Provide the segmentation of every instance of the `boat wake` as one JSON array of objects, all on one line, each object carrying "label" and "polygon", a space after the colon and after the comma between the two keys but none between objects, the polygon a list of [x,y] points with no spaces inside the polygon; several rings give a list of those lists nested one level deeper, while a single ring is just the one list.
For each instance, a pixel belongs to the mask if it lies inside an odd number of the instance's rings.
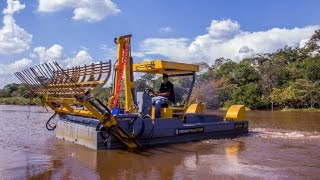
[{"label": "boat wake", "polygon": [[320,132],[309,132],[299,131],[287,130],[277,129],[259,128],[254,128],[250,130],[250,135],[255,136],[253,137],[272,138],[293,139],[315,139],[320,140]]}]

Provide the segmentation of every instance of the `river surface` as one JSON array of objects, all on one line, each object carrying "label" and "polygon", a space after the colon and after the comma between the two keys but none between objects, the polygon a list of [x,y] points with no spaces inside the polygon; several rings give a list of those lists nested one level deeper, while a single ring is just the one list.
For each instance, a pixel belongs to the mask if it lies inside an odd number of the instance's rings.
[{"label": "river surface", "polygon": [[[248,136],[234,139],[206,140],[202,141],[149,149],[142,152],[129,152],[121,150],[107,150],[96,151],[65,141],[56,139],[53,132],[46,131],[45,122],[53,114],[40,107],[16,106],[8,106],[0,105],[0,179],[103,179],[320,179],[320,113],[251,111],[247,113],[247,118],[250,122],[250,131]],[[224,113],[217,111],[213,111],[209,113]]]}]

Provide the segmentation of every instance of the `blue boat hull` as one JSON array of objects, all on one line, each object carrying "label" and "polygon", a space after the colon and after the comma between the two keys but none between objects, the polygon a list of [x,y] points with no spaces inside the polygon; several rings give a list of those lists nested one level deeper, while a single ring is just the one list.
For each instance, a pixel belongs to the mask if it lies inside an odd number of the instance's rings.
[{"label": "blue boat hull", "polygon": [[[151,118],[142,118],[134,116],[118,116],[118,124],[128,132],[135,135],[142,147],[151,147],[169,144],[182,143],[194,141],[198,141],[207,139],[224,138],[233,138],[238,136],[248,134],[248,121],[225,121],[222,117],[210,114],[190,114],[185,116],[185,120],[183,121],[178,118],[172,118],[168,119],[164,118],[160,118],[152,120]],[[69,115],[61,116],[57,124],[56,137],[82,145],[94,149],[113,149],[126,148],[123,144],[111,135],[109,135],[107,131],[100,131],[99,126],[99,121],[95,119],[91,118]]]}]

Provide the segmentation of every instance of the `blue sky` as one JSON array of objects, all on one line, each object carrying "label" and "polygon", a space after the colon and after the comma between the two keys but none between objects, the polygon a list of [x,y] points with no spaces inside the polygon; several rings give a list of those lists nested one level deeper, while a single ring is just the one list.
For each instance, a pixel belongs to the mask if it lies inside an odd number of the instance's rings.
[{"label": "blue sky", "polygon": [[88,3],[83,0],[28,0],[1,0],[0,5],[1,12],[11,7],[12,11],[3,12],[0,17],[3,22],[7,16],[7,25],[3,23],[0,26],[0,88],[6,83],[18,81],[12,75],[13,71],[17,71],[28,66],[51,60],[59,61],[62,65],[69,66],[115,58],[115,46],[113,42],[114,37],[125,34],[133,34],[132,48],[135,61],[157,58],[167,59],[177,61],[199,62],[203,61],[212,64],[216,58],[221,57],[231,58],[236,61],[260,53],[271,52],[286,45],[297,46],[302,46],[315,30],[320,28],[320,1],[314,0],[271,0],[267,1],[241,0],[205,0],[201,1],[191,0],[137,0],[133,1],[123,0],[92,0]]}]

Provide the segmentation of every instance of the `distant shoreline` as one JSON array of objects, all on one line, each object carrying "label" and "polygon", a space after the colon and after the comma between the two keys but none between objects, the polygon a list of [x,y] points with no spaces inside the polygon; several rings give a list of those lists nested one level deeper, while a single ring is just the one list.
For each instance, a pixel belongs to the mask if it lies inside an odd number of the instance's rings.
[{"label": "distant shoreline", "polygon": [[40,106],[41,104],[41,102],[39,98],[35,98],[31,101],[29,98],[19,97],[9,97],[5,98],[0,98],[0,105],[23,105]]},{"label": "distant shoreline", "polygon": [[[274,112],[320,112],[320,109],[318,108],[311,108],[313,107],[306,108],[302,108],[298,109],[285,107],[286,108],[281,109],[277,108],[278,109],[274,109]],[[270,112],[273,110],[269,109],[253,109],[256,111],[270,111]],[[218,110],[225,111],[229,110],[228,109],[224,107],[223,108],[219,108]],[[246,111],[251,111],[251,109],[246,107]]]}]

